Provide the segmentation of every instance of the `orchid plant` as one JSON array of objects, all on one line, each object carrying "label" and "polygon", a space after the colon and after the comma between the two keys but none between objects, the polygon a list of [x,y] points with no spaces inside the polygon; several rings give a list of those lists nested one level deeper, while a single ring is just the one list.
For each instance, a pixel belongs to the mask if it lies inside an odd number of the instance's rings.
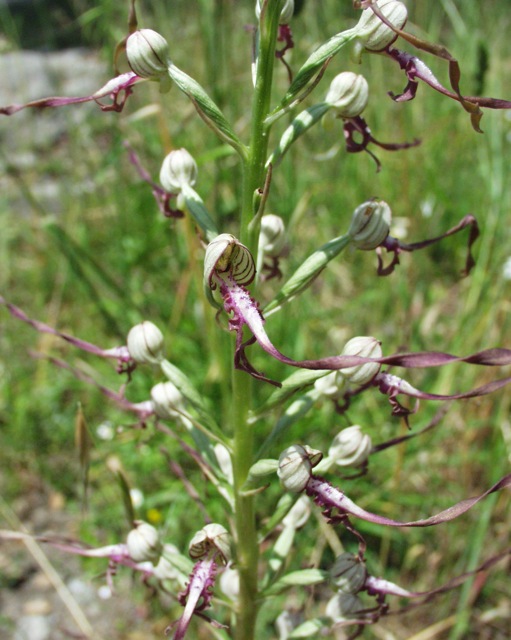
[{"label": "orchid plant", "polygon": [[[209,410],[210,402],[193,383],[189,365],[168,361],[164,351],[164,336],[150,318],[131,328],[123,346],[104,349],[33,319],[3,296],[0,301],[14,318],[96,356],[115,360],[125,381],[118,392],[99,385],[91,375],[57,358],[51,360],[85,382],[97,386],[110,402],[135,415],[138,426],[152,424],[163,433],[174,435],[217,493],[226,511],[222,523],[204,522],[185,551],[164,540],[156,527],[131,515],[132,530],[116,544],[96,548],[47,536],[39,539],[68,553],[105,559],[108,564],[107,580],[113,585],[115,567],[125,566],[156,586],[173,594],[183,607],[180,619],[169,623],[167,633],[176,640],[184,638],[194,617],[201,618],[215,638],[245,640],[262,637],[257,616],[269,600],[291,589],[322,585],[321,593],[328,593],[326,608],[318,603],[316,616],[290,621],[285,612],[279,618],[280,638],[324,637],[339,627],[350,626],[352,639],[389,612],[388,598],[397,597],[422,602],[455,587],[477,572],[486,571],[510,551],[488,558],[482,566],[428,592],[414,592],[370,573],[366,541],[356,525],[360,519],[382,527],[428,527],[441,525],[463,515],[489,495],[511,486],[511,473],[480,494],[419,520],[398,520],[366,510],[337,487],[339,470],[353,470],[352,479],[367,472],[370,456],[420,434],[416,431],[375,446],[364,425],[351,425],[334,435],[328,453],[313,448],[314,437],[302,444],[295,443],[290,429],[322,400],[332,402],[338,414],[344,414],[355,397],[376,390],[388,397],[392,415],[402,417],[407,427],[421,400],[449,401],[469,399],[494,392],[510,383],[511,377],[498,375],[474,388],[443,395],[415,388],[404,374],[391,373],[389,368],[406,370],[436,368],[458,363],[497,369],[511,364],[511,349],[491,348],[472,354],[453,355],[443,351],[385,354],[383,341],[373,336],[353,336],[339,354],[295,359],[275,346],[265,326],[266,319],[296,301],[348,247],[377,254],[376,277],[390,276],[399,263],[399,254],[423,249],[461,232],[468,233],[467,256],[462,275],[468,276],[475,263],[471,251],[480,231],[475,216],[466,214],[457,225],[434,238],[407,243],[391,236],[392,206],[369,193],[365,202],[355,202],[344,232],[312,252],[290,276],[283,277],[282,259],[286,250],[285,221],[265,210],[272,193],[272,177],[297,140],[330,117],[341,123],[347,153],[369,152],[379,170],[382,164],[369,147],[411,153],[420,141],[379,142],[362,116],[368,101],[368,82],[362,74],[343,70],[324,89],[322,76],[342,52],[349,52],[362,66],[367,56],[376,53],[404,70],[406,85],[401,95],[390,94],[397,103],[415,99],[420,83],[459,103],[468,114],[473,128],[479,132],[483,109],[511,109],[511,101],[462,94],[458,61],[442,46],[423,40],[406,30],[407,10],[400,0],[360,0],[353,3],[358,22],[317,47],[293,74],[288,52],[293,48],[292,24],[294,0],[257,0],[253,33],[252,90],[249,135],[245,140],[202,86],[173,63],[166,38],[150,28],[138,29],[134,1],[130,13],[130,33],[117,49],[116,60],[125,54],[131,71],[115,76],[91,96],[46,98],[0,108],[0,114],[11,117],[24,108],[43,109],[96,101],[101,110],[122,111],[134,91],[144,91],[143,83],[157,83],[163,95],[175,84],[189,99],[211,135],[230,146],[241,167],[242,179],[238,194],[239,220],[228,225],[209,209],[199,191],[198,167],[189,149],[174,149],[163,159],[159,180],[152,178],[128,140],[126,146],[130,162],[153,194],[162,215],[178,221],[187,215],[196,228],[195,246],[203,258],[204,299],[212,305],[209,321],[216,332],[232,332],[232,349],[226,423],[220,425]],[[343,551],[331,565],[289,571],[287,558],[299,549],[299,531],[317,507],[327,526],[358,546],[355,552]],[[130,400],[129,381],[145,366],[161,372],[166,381],[155,383],[148,399]],[[398,49],[400,41],[447,61],[451,88],[446,88],[418,56]],[[251,361],[259,350],[258,362],[274,360],[291,369],[279,379],[270,378]],[[274,103],[274,68],[283,62],[290,80],[287,91]],[[278,485],[280,495],[269,513],[261,513],[261,493]],[[272,298],[265,299],[268,283],[283,279]],[[274,139],[277,122],[288,117],[290,125]],[[255,387],[269,389],[263,404],[256,402]],[[3,531],[3,539],[23,539],[27,534]],[[255,434],[267,428],[261,444]]]}]

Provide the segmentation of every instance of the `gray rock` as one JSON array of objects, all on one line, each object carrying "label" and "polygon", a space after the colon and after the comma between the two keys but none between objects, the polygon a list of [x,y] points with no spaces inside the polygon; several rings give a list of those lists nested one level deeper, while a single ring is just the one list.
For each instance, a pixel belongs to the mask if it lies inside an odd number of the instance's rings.
[{"label": "gray rock", "polygon": [[[106,69],[104,63],[93,53],[84,49],[70,49],[61,52],[47,53],[24,51],[6,53],[0,56],[0,105],[5,106],[22,103],[41,98],[52,96],[67,96],[71,97],[91,95],[108,81],[113,74]],[[97,106],[93,103],[76,106],[32,110],[27,109],[10,116],[0,116],[0,143],[10,157],[26,153],[28,149],[46,147],[52,144],[73,127],[79,126]]]}]

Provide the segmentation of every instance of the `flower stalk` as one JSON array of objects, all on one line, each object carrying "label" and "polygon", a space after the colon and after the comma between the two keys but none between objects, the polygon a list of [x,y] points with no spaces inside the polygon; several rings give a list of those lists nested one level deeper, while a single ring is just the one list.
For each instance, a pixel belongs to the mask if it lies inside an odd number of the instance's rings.
[{"label": "flower stalk", "polygon": [[[254,444],[253,429],[249,424],[249,411],[252,406],[253,379],[233,367],[232,374],[232,407],[231,422],[233,429],[233,471],[234,481],[237,565],[240,581],[236,627],[234,634],[236,640],[254,640],[258,593],[257,570],[259,553],[255,519],[254,496],[244,494],[242,489],[254,460]],[[265,180],[265,163],[267,155],[269,130],[263,123],[269,112],[275,59],[275,51],[282,0],[268,0],[263,3],[256,37],[259,38],[254,91],[252,105],[252,119],[250,141],[247,154],[242,165],[243,171],[240,236],[241,241],[257,256],[260,222],[251,226],[254,216],[254,195],[262,190]]]}]

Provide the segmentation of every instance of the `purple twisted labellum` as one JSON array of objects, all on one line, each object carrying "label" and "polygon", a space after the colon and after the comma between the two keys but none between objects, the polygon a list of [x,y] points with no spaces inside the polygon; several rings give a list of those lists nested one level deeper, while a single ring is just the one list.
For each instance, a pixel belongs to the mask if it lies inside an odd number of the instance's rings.
[{"label": "purple twisted labellum", "polygon": [[502,379],[493,381],[470,391],[448,395],[434,394],[420,391],[401,378],[389,373],[379,372],[371,382],[372,386],[378,386],[381,392],[391,397],[391,403],[395,405],[393,415],[406,415],[415,411],[408,410],[395,401],[395,397],[400,394],[419,399],[446,401],[472,398],[482,396],[496,391],[511,382],[511,377],[507,377]]},{"label": "purple twisted labellum", "polygon": [[[378,275],[383,276],[391,274],[394,270],[395,266],[399,264],[399,254],[401,251],[412,252],[429,246],[470,226],[469,238],[467,244],[467,256],[464,268],[461,272],[462,276],[467,276],[475,265],[475,261],[471,253],[472,246],[480,234],[478,223],[476,219],[472,214],[468,214],[455,226],[439,236],[415,243],[407,244],[401,242],[392,236],[388,236],[376,250],[378,259],[378,266],[377,271]],[[385,248],[390,253],[394,254],[391,262],[384,268],[381,255],[381,248]]]},{"label": "purple twisted labellum", "polygon": [[368,576],[365,581],[364,588],[368,593],[370,595],[384,595],[382,596],[391,595],[409,598],[418,597],[425,594],[419,593],[411,592],[402,588],[397,585],[382,578],[378,578],[373,576]]},{"label": "purple twisted labellum", "polygon": [[[279,387],[280,383],[270,380],[257,372],[249,362],[245,352],[245,348],[256,341],[264,351],[285,364],[295,367],[316,370],[337,370],[372,362],[408,368],[428,368],[442,366],[457,362],[463,362],[485,366],[503,366],[511,364],[511,350],[501,348],[485,350],[465,357],[459,357],[441,352],[425,352],[398,354],[379,358],[371,358],[344,355],[327,357],[314,360],[306,360],[296,361],[282,354],[271,342],[264,328],[265,320],[257,303],[244,287],[235,282],[233,278],[221,278],[215,275],[214,280],[219,285],[224,302],[225,312],[234,314],[229,321],[229,328],[237,333],[235,356],[235,366],[259,379],[267,381]],[[445,396],[420,392],[401,379],[387,375],[377,380],[384,393],[392,393],[394,396],[401,392],[412,397],[437,400],[463,399],[485,395],[497,390],[511,382],[511,377],[495,381],[468,392]],[[243,343],[243,325],[248,326],[254,336]]]},{"label": "purple twisted labellum", "polygon": [[[404,102],[414,99],[418,88],[418,80],[423,81],[439,93],[459,102],[466,111],[470,113],[472,125],[477,132],[481,132],[479,124],[483,114],[480,107],[496,109],[511,109],[511,101],[489,97],[471,96],[462,96],[459,90],[459,84],[460,72],[457,60],[443,55],[438,56],[449,60],[449,67],[451,84],[453,92],[444,87],[424,62],[414,55],[397,49],[388,48],[385,52],[389,57],[397,61],[401,69],[405,71],[408,83],[402,93],[397,95],[389,91],[390,97],[397,102]],[[429,51],[437,55],[435,51]]]},{"label": "purple twisted labellum", "polygon": [[175,194],[170,193],[158,184],[152,180],[150,175],[142,165],[137,154],[128,142],[125,140],[124,145],[128,152],[130,161],[134,166],[142,179],[144,181],[151,186],[153,195],[161,212],[165,217],[172,218],[184,218],[184,212],[178,209],[173,209],[170,205],[170,200],[175,197]]},{"label": "purple twisted labellum", "polygon": [[276,58],[281,60],[285,67],[288,74],[289,82],[291,84],[293,77],[292,71],[288,63],[285,59],[285,55],[288,50],[293,48],[294,44],[292,32],[291,28],[289,24],[279,24],[277,40],[284,43],[282,48],[275,51]]},{"label": "purple twisted labellum", "polygon": [[[344,128],[344,136],[346,144],[346,151],[350,153],[357,153],[365,150],[373,159],[377,166],[377,173],[381,168],[381,164],[378,158],[367,148],[370,143],[374,144],[385,150],[393,151],[406,149],[417,146],[422,142],[418,138],[410,142],[400,143],[386,143],[380,142],[373,137],[365,119],[360,116],[345,119]],[[362,137],[361,141],[355,140],[355,133]]]},{"label": "purple twisted labellum", "polygon": [[[367,591],[369,595],[392,595],[409,598],[424,598],[422,603],[428,602],[434,596],[454,589],[458,587],[471,577],[489,569],[504,558],[511,554],[511,549],[507,549],[485,561],[482,565],[471,571],[466,572],[453,578],[445,584],[431,590],[423,592],[411,592],[402,588],[395,584],[386,580],[372,576],[367,577],[363,590]],[[393,612],[398,613],[408,610],[418,605],[416,604],[398,611]]]},{"label": "purple twisted labellum", "polygon": [[[108,111],[121,112],[128,98],[132,93],[134,84],[144,80],[131,71],[113,78],[92,95],[83,97],[50,97],[36,100],[23,104],[16,104],[0,108],[0,114],[9,116],[26,108],[39,108],[58,107],[95,101],[103,111]],[[104,104],[100,101],[105,98],[110,99],[111,103]]]},{"label": "purple twisted labellum", "polygon": [[[185,636],[193,614],[200,614],[205,609],[210,606],[212,595],[211,590],[214,585],[217,568],[214,559],[203,559],[196,563],[190,576],[190,581],[187,586],[185,591],[179,595],[179,601],[185,607],[181,618],[177,621],[177,625],[173,636],[173,640],[182,640]],[[172,630],[173,625],[170,625],[165,631],[166,635]]]},{"label": "purple twisted labellum", "polygon": [[403,522],[395,520],[369,512],[358,506],[343,493],[321,477],[311,476],[305,488],[305,492],[320,506],[324,507],[328,516],[333,509],[339,510],[342,515],[351,515],[376,524],[395,527],[424,527],[433,526],[453,520],[466,512],[480,501],[492,493],[511,486],[511,474],[508,474],[489,489],[479,496],[463,500],[451,507],[437,514],[425,519]]},{"label": "purple twisted labellum", "polygon": [[0,539],[7,539],[24,540],[29,539],[34,540],[40,543],[48,544],[64,552],[90,558],[108,558],[110,562],[116,565],[121,565],[143,573],[147,576],[151,575],[154,569],[149,562],[139,563],[132,560],[128,551],[127,545],[123,543],[114,544],[96,548],[88,546],[81,542],[62,538],[45,536],[32,536],[23,532],[11,531],[0,531]]},{"label": "purple twisted labellum", "polygon": [[[412,83],[418,78],[422,79],[438,91],[460,102],[462,106],[470,115],[472,126],[476,132],[481,132],[479,124],[483,114],[479,106],[497,109],[511,108],[511,102],[499,99],[472,96],[468,97],[462,96],[459,86],[461,71],[458,62],[445,47],[428,42],[397,28],[387,20],[376,3],[371,3],[371,9],[382,21],[398,35],[417,48],[448,61],[449,67],[449,80],[454,93],[449,92],[439,83],[426,65],[412,55],[415,60],[407,71],[407,75],[412,78],[409,90],[413,97],[416,90]],[[389,45],[387,52],[393,51]]]},{"label": "purple twisted labellum", "polygon": [[50,326],[40,321],[29,318],[21,309],[10,303],[9,303],[0,295],[0,303],[6,306],[10,314],[15,318],[27,323],[39,332],[51,334],[59,337],[76,347],[82,350],[104,358],[117,359],[119,366],[119,372],[124,372],[131,373],[134,369],[136,365],[132,360],[126,346],[120,346],[109,349],[102,349],[93,344],[57,330]]}]

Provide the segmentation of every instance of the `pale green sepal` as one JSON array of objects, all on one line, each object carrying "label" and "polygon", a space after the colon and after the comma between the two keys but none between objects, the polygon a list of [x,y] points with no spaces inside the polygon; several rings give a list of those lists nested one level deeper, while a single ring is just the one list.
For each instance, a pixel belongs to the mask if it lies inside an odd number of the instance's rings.
[{"label": "pale green sepal", "polygon": [[270,569],[276,574],[274,579],[278,577],[278,574],[284,565],[286,558],[288,557],[292,547],[295,536],[296,530],[295,528],[285,526],[274,544],[271,555],[268,562]]},{"label": "pale green sepal", "polygon": [[259,536],[258,538],[261,543],[267,536],[271,534],[275,528],[289,512],[298,498],[298,496],[287,492],[282,495],[277,504],[269,521],[263,526],[259,532]]},{"label": "pale green sepal", "polygon": [[282,135],[278,145],[273,152],[266,164],[267,168],[271,164],[276,167],[280,162],[285,154],[294,142],[304,133],[320,120],[331,107],[328,103],[323,102],[312,106],[298,114]]},{"label": "pale green sepal", "polygon": [[257,495],[265,491],[270,485],[270,483],[266,483],[266,484],[253,489],[246,490],[242,490],[240,491],[240,495],[244,497],[249,497]]},{"label": "pale green sepal", "polygon": [[247,479],[243,485],[242,490],[245,495],[251,494],[254,491],[258,492],[265,489],[269,484],[265,482],[262,486],[263,478],[269,475],[276,474],[278,467],[278,460],[274,459],[260,459],[250,468]]},{"label": "pale green sepal", "polygon": [[289,639],[315,637],[320,637],[318,635],[325,626],[321,619],[315,618],[305,622],[301,624],[292,631],[288,637]]},{"label": "pale green sepal", "polygon": [[295,393],[315,383],[316,380],[332,372],[328,370],[318,370],[298,369],[282,381],[282,386],[274,391],[262,406],[257,409],[249,419],[249,424],[253,424],[270,411],[280,405]]},{"label": "pale green sepal", "polygon": [[181,192],[186,204],[187,208],[197,224],[204,232],[208,241],[209,242],[219,235],[215,224],[205,206],[203,201],[197,192],[188,184],[183,184],[181,188]]},{"label": "pale green sepal", "polygon": [[263,593],[264,596],[277,595],[294,586],[308,586],[322,583],[328,579],[329,575],[327,571],[316,569],[306,569],[289,573],[281,578],[264,592]]},{"label": "pale green sepal", "polygon": [[187,95],[194,105],[198,113],[220,138],[232,146],[242,157],[246,157],[246,149],[233,130],[231,126],[219,108],[198,82],[189,76],[172,63],[170,63],[168,69],[169,76],[174,81],[181,91]]},{"label": "pale green sepal", "polygon": [[356,28],[353,28],[335,35],[313,52],[301,68],[297,73],[284,98],[279,108],[283,108],[293,101],[303,89],[307,86],[314,76],[328,60],[334,56],[347,44],[356,38],[358,32]]},{"label": "pale green sepal", "polygon": [[278,310],[284,305],[306,289],[313,281],[323,271],[330,261],[338,255],[350,244],[351,240],[348,235],[344,235],[330,241],[322,246],[307,258],[284,285],[280,291],[270,303],[264,308],[264,314],[266,317]]}]

